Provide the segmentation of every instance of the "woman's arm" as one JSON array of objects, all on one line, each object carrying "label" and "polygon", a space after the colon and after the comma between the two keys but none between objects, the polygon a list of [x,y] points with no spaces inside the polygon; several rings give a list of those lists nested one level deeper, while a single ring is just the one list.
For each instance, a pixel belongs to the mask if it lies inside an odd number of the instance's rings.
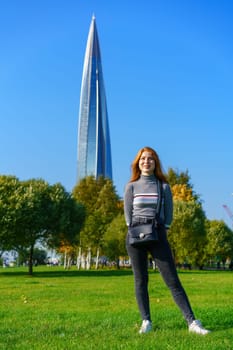
[{"label": "woman's arm", "polygon": [[171,189],[169,184],[164,184],[163,188],[164,194],[164,220],[165,228],[168,229],[169,229],[172,222],[173,216],[173,202]]},{"label": "woman's arm", "polygon": [[132,222],[132,218],[133,202],[133,185],[132,183],[128,183],[125,188],[124,197],[124,213],[127,226],[130,226]]}]

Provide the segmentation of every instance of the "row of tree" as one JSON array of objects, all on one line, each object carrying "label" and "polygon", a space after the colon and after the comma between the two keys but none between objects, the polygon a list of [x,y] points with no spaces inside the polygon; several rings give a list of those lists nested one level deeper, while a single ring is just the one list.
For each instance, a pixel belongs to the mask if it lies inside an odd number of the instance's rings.
[{"label": "row of tree", "polygon": [[[39,242],[64,254],[66,266],[75,261],[78,267],[83,266],[82,261],[86,262],[86,266],[90,267],[93,254],[98,268],[99,256],[104,255],[118,264],[120,256],[127,256],[125,245],[126,227],[123,210],[123,201],[118,195],[112,181],[102,177],[96,179],[91,176],[84,178],[76,185],[71,193],[66,192],[61,184],[50,185],[41,179],[36,180],[20,181],[14,176],[0,176],[0,250],[13,249],[20,253],[28,251],[29,274],[32,274],[33,258],[33,252],[37,243]],[[206,218],[199,195],[194,192],[188,172],[179,172],[169,169],[167,176],[172,189],[174,202],[174,219],[168,237],[177,263],[187,263],[202,267],[210,260],[217,259],[223,262],[233,257],[233,231],[222,221],[211,221]]]}]

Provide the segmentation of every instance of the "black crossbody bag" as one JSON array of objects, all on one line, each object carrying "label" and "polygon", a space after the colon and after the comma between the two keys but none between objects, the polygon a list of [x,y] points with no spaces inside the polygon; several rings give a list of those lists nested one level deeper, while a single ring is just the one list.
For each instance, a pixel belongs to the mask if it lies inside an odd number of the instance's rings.
[{"label": "black crossbody bag", "polygon": [[158,223],[160,214],[162,198],[162,193],[163,189],[162,184],[159,180],[160,189],[159,198],[159,204],[157,209],[156,212],[154,220],[153,219],[151,223],[140,224],[136,226],[129,226],[128,229],[129,244],[133,246],[139,246],[145,244],[149,242],[158,241]]}]

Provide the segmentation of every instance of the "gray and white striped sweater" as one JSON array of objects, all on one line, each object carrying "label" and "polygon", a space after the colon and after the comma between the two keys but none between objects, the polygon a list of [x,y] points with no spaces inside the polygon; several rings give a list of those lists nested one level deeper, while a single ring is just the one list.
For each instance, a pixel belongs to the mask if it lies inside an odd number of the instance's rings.
[{"label": "gray and white striped sweater", "polygon": [[[156,213],[157,207],[159,203],[160,198],[159,193],[158,179],[153,175],[149,176],[142,176],[136,181],[128,183],[125,188],[124,199],[124,209],[126,224],[129,226],[132,222],[132,217],[154,218]],[[160,219],[167,229],[170,227],[172,221],[173,211],[173,203],[171,190],[169,184],[163,182],[163,193],[161,205],[160,215]]]}]

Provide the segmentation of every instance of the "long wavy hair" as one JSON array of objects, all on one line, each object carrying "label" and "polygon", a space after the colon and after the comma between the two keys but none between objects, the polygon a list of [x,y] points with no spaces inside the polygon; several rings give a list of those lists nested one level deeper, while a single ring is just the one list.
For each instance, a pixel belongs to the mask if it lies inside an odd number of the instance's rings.
[{"label": "long wavy hair", "polygon": [[131,175],[130,182],[136,181],[140,178],[141,172],[140,168],[139,167],[139,161],[143,152],[146,151],[146,152],[150,152],[155,162],[155,165],[154,174],[159,180],[163,182],[168,183],[168,181],[164,172],[163,172],[161,163],[158,155],[155,150],[150,147],[147,147],[147,146],[140,149],[137,154],[131,165]]}]

